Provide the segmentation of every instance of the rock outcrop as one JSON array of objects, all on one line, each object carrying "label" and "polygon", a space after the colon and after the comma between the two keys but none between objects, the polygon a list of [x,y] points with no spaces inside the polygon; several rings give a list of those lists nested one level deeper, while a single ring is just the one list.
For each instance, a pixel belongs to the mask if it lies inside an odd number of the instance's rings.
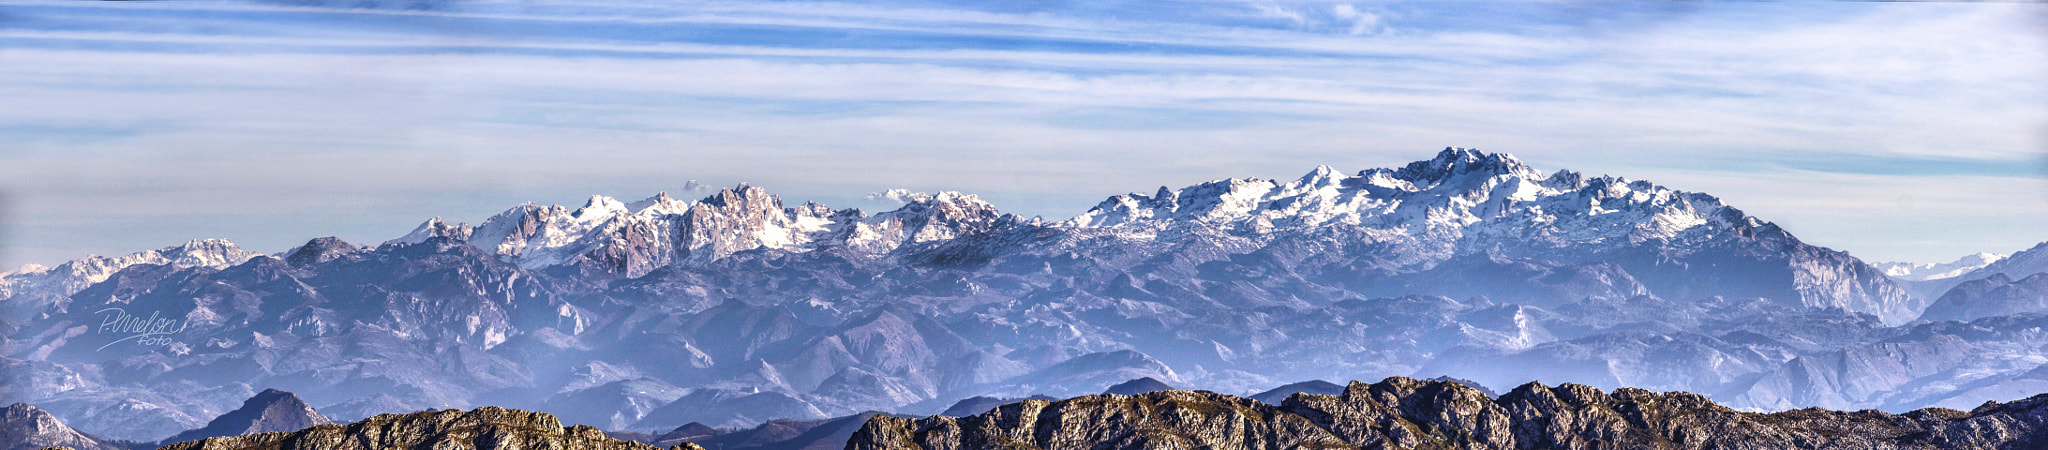
[{"label": "rock outcrop", "polygon": [[121,450],[120,447],[104,442],[93,436],[69,428],[49,414],[33,406],[21,403],[16,403],[0,410],[0,450],[32,450],[50,447],[62,447],[78,450]]},{"label": "rock outcrop", "polygon": [[[349,425],[327,424],[292,432],[216,437],[164,446],[161,450],[291,449],[303,450],[369,450],[431,448],[601,450],[660,450],[660,447],[612,438],[596,428],[583,425],[563,427],[557,418],[549,414],[494,407],[482,407],[470,411],[454,410],[425,411],[407,414],[382,414]],[[695,444],[682,443],[669,450],[704,450]]]},{"label": "rock outcrop", "polygon": [[1607,449],[1630,448],[1685,449],[2021,449],[2048,446],[2048,395],[2003,404],[1988,403],[1969,412],[1934,407],[1896,415],[1871,410],[1852,412],[1806,409],[1767,414],[1734,411],[1697,394],[1623,388],[1610,392],[1571,383],[1555,387],[1530,382],[1495,399],[1460,383],[1395,377],[1373,384],[1352,381],[1339,395],[1295,394],[1276,406],[1249,399],[1204,391],[1163,391],[1134,396],[1091,395],[1054,402],[1024,400],[978,416],[909,419],[875,416],[848,442],[847,450],[1040,448],[1045,449],[1120,449],[1217,448],[1279,449],[1358,448],[1443,449]]}]

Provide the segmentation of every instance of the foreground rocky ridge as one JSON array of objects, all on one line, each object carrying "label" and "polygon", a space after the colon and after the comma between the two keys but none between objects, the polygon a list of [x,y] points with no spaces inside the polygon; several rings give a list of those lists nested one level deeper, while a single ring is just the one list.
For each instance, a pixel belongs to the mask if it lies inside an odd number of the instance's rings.
[{"label": "foreground rocky ridge", "polygon": [[1204,391],[1161,391],[1133,396],[1093,395],[1058,401],[1023,401],[976,416],[911,419],[875,416],[848,442],[847,450],[1054,449],[1167,449],[1204,448],[1284,449],[1353,448],[1440,449],[1616,449],[1621,448],[1696,449],[2033,449],[2048,445],[2048,395],[2004,404],[1988,403],[1971,412],[1934,408],[1894,415],[1876,411],[1839,412],[1815,408],[1768,414],[1738,412],[1696,394],[1623,388],[1610,393],[1589,386],[1526,384],[1495,399],[1459,383],[1393,377],[1372,385],[1354,381],[1339,395],[1295,394],[1276,406],[1244,398]]},{"label": "foreground rocky ridge", "polygon": [[[160,450],[247,450],[264,449],[331,450],[442,449],[456,448],[513,450],[522,449],[587,450],[662,450],[652,445],[615,439],[593,427],[582,425],[564,428],[557,418],[549,414],[494,407],[484,407],[469,411],[446,410],[380,415],[347,425],[327,424],[292,432],[280,432],[210,438],[167,445]],[[668,448],[672,450],[704,450],[695,444],[684,443]]]}]

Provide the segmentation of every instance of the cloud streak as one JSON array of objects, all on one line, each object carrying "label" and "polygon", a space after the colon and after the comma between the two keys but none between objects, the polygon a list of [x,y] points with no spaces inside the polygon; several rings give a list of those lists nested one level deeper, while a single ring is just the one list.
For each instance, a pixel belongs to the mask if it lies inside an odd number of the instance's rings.
[{"label": "cloud streak", "polygon": [[[686,2],[677,4],[464,2],[419,9],[370,10],[243,3],[26,3],[0,9],[0,95],[19,107],[0,110],[1,177],[15,200],[0,239],[0,264],[47,263],[221,235],[270,252],[322,234],[375,243],[434,215],[477,220],[519,201],[572,202],[593,193],[636,199],[695,179],[717,184],[751,181],[791,198],[852,205],[862,193],[894,188],[975,192],[1008,211],[1060,219],[1079,213],[1108,194],[1229,177],[1291,177],[1319,163],[1355,169],[1401,164],[1449,144],[1512,152],[1540,166],[1684,182],[1682,188],[1720,194],[1813,240],[1881,259],[1931,260],[1978,251],[2008,251],[2036,243],[2048,202],[1994,194],[2044,191],[2048,175],[2017,168],[2041,159],[2042,124],[2048,124],[2048,35],[1980,31],[2024,28],[2043,16],[2038,5],[1705,5],[1681,11],[1585,13],[1559,4],[1505,4],[1496,15],[1470,17],[1430,3],[1157,3],[1104,10],[1091,6],[1009,11],[946,3]],[[1940,213],[1972,216],[1971,223],[1910,230],[1855,226],[1856,211],[1920,189],[1980,193],[2001,199]]]}]

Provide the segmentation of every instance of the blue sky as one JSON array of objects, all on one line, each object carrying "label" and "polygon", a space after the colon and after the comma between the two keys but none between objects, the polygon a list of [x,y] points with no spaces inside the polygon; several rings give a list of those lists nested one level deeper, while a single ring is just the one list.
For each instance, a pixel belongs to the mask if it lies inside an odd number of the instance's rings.
[{"label": "blue sky", "polygon": [[839,2],[368,1],[0,2],[0,201],[0,265],[53,264],[92,253],[112,255],[218,236],[267,253],[330,234],[364,244],[399,236],[430,216],[475,222],[519,202],[578,204],[593,193],[633,200],[664,190],[682,196],[686,182],[759,184],[791,201],[880,209],[863,195],[893,188],[975,192],[1007,211],[1064,220],[1113,194],[1234,177],[1293,178],[1323,163],[1348,171],[1402,164],[1451,145],[1512,153],[1538,167],[1627,176],[1714,194],[1807,240],[1873,260],[1943,261],[1978,251],[2011,252],[2048,239],[2048,84],[2048,4],[1586,2],[940,1]]}]

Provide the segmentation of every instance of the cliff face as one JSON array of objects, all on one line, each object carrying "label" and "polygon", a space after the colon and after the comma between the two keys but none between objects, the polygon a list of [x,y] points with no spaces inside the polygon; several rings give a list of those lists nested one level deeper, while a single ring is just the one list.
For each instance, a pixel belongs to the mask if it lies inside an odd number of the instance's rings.
[{"label": "cliff face", "polygon": [[[283,449],[306,450],[367,450],[429,448],[596,450],[661,450],[655,446],[634,442],[617,440],[592,427],[581,425],[564,428],[556,417],[547,414],[494,407],[483,407],[471,411],[447,410],[378,415],[349,425],[321,425],[294,432],[217,437],[168,445],[159,450],[230,450]],[[694,444],[683,443],[669,450],[703,450]]]},{"label": "cliff face", "polygon": [[1396,377],[1372,385],[1354,381],[1339,395],[1296,394],[1277,407],[1244,398],[1202,391],[1163,391],[1134,396],[1094,395],[1053,402],[1031,400],[1004,406],[979,416],[909,419],[875,416],[848,442],[847,450],[914,449],[1172,449],[1201,448],[1288,449],[1345,448],[1458,449],[1602,449],[1625,448],[1717,449],[2026,449],[2048,444],[2048,395],[2004,404],[1988,404],[1969,413],[1946,409],[1925,409],[1897,415],[1873,411],[1845,412],[1810,409],[1764,414],[1733,411],[1696,394],[1623,388],[1610,393],[1582,385],[1546,386],[1531,382],[1495,399],[1455,382],[1435,382]]}]

